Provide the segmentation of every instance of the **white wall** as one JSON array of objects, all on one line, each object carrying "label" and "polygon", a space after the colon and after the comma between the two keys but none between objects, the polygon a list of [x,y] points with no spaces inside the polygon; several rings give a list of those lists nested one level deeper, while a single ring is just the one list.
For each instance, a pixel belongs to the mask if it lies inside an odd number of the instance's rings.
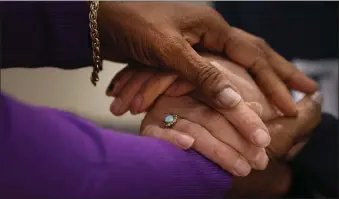
[{"label": "white wall", "polygon": [[113,125],[123,126],[130,125],[133,130],[137,130],[140,117],[128,115],[121,117],[114,117],[109,111],[109,106],[112,99],[105,96],[105,91],[106,87],[116,72],[123,68],[124,65],[111,62],[104,62],[104,71],[100,73],[100,80],[97,86],[95,87],[91,84],[89,79],[92,69],[91,67],[74,70],[63,70],[49,67],[36,69],[25,69],[21,68],[13,69],[5,69],[1,70],[1,90],[6,92],[11,95],[28,103],[33,104],[54,107],[74,112],[101,124],[108,125],[115,124]]}]

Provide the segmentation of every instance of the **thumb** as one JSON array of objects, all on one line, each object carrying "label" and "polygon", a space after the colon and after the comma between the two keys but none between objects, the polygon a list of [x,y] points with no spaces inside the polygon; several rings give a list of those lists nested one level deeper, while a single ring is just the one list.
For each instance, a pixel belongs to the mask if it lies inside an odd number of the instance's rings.
[{"label": "thumb", "polygon": [[294,145],[298,140],[305,139],[308,134],[319,122],[321,118],[321,109],[322,97],[319,92],[315,92],[315,93],[307,95],[300,101],[297,103],[298,115],[297,117],[279,117],[268,122],[266,124],[268,128],[271,135],[271,142],[268,148],[268,152],[275,157],[280,157],[285,155]]},{"label": "thumb", "polygon": [[286,159],[289,161],[293,159],[294,159],[294,158],[304,147],[307,144],[308,140],[309,139],[306,139],[302,141],[293,146],[288,152],[286,156]]},{"label": "thumb", "polygon": [[320,122],[321,116],[321,104],[322,106],[323,98],[319,91],[316,92],[312,94],[305,95],[303,99],[300,100],[297,104],[298,114],[296,122],[299,133],[312,131],[311,130]]},{"label": "thumb", "polygon": [[220,70],[221,65],[216,62],[209,62],[199,55],[191,46],[188,42],[184,41],[180,42],[176,42],[176,45],[168,46],[169,50],[160,54],[165,65],[178,72],[182,78],[189,81],[197,88],[201,89],[206,97],[208,98],[212,105],[213,105],[217,108],[227,109],[235,106],[242,100],[241,96],[236,92],[236,88],[229,82],[230,77],[225,73]]}]

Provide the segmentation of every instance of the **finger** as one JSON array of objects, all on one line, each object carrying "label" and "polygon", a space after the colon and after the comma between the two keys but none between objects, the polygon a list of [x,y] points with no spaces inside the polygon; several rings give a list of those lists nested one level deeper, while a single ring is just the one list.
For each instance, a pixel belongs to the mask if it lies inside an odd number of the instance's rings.
[{"label": "finger", "polygon": [[310,95],[306,95],[302,100],[298,102],[297,107],[299,111],[298,116],[294,118],[288,117],[279,117],[270,121],[266,123],[267,126],[270,130],[272,141],[268,148],[269,153],[276,157],[280,157],[285,155],[292,147],[295,143],[302,139],[307,138],[308,133],[318,124],[321,118],[321,107],[322,97],[319,92],[315,92],[314,94]]},{"label": "finger", "polygon": [[119,116],[127,112],[133,99],[135,101],[140,104],[142,99],[138,98],[137,93],[138,93],[140,89],[147,80],[153,76],[153,72],[149,71],[136,71],[129,81],[125,83],[123,87],[121,88],[121,92],[119,92],[111,105],[110,109],[113,114],[117,116]]},{"label": "finger", "polygon": [[[178,77],[176,74],[165,72],[157,72],[153,77],[149,78],[147,82],[146,81],[133,101],[131,105],[131,112],[136,113],[140,113],[146,111],[155,101],[158,97],[166,91],[177,78]],[[139,97],[140,101],[138,102],[137,100]]]},{"label": "finger", "polygon": [[[258,147],[267,147],[271,140],[268,130],[266,126],[257,114],[242,101],[237,105],[238,106],[228,110],[218,109],[217,111],[226,117],[234,126],[242,136],[250,142]],[[198,99],[202,97],[194,97]],[[206,102],[204,99],[201,100]]]},{"label": "finger", "polygon": [[288,87],[302,92],[308,93],[316,91],[317,87],[317,83],[313,80],[297,69],[292,63],[288,61],[272,49],[268,44],[254,36],[240,29],[234,28],[234,31],[239,32],[237,33],[242,34],[250,40],[255,43],[264,51],[267,56],[268,61],[278,75]]},{"label": "finger", "polygon": [[166,90],[165,95],[169,96],[173,96],[173,97],[177,96],[181,96],[186,94],[190,92],[195,89],[193,85],[187,81],[180,79],[178,79]]},{"label": "finger", "polygon": [[173,144],[178,147],[182,149],[186,150],[192,147],[195,140],[194,138],[184,133],[177,130],[166,128],[160,128],[159,126],[155,125],[148,125],[142,130],[141,135],[146,136],[155,137],[161,139]]},{"label": "finger", "polygon": [[234,175],[239,176],[246,176],[251,172],[251,167],[243,157],[235,150],[232,147],[221,142],[211,135],[206,129],[199,125],[188,121],[189,120],[181,119],[175,124],[174,129],[179,131],[184,132],[193,137],[195,141],[193,145],[194,149],[201,153],[209,159],[221,166],[223,168],[230,172]]},{"label": "finger", "polygon": [[316,92],[312,94],[305,95],[305,97],[297,103],[297,107],[300,115],[298,115],[296,123],[297,127],[297,130],[301,136],[303,132],[310,132],[319,122],[321,118],[321,107],[323,100],[323,98],[319,91]]},{"label": "finger", "polygon": [[306,74],[300,71],[291,63],[274,51],[268,46],[266,45],[265,44],[263,48],[268,55],[269,61],[274,70],[286,85],[290,88],[300,91],[300,92],[309,93],[316,91],[318,87],[317,83],[306,75]]},{"label": "finger", "polygon": [[[155,125],[159,125],[166,115],[160,113],[172,112],[177,113],[180,120],[184,119],[197,124],[204,128],[214,137],[225,144],[230,146],[237,151],[250,163],[253,168],[258,169],[263,169],[267,166],[268,158],[264,149],[255,146],[249,142],[230,124],[226,118],[216,111],[211,108],[202,104],[187,96],[181,97],[161,97],[153,108],[153,110],[157,110],[161,106],[162,111],[153,111],[148,113],[142,125],[148,123],[158,121]],[[190,134],[186,131],[182,131],[184,132],[194,137],[194,134]],[[146,119],[152,116],[153,120]],[[160,105],[168,105],[165,108]],[[173,128],[176,129],[176,124]],[[168,103],[170,100],[170,104]]]},{"label": "finger", "polygon": [[[241,99],[237,106],[227,109],[222,109],[215,107],[211,104],[210,104],[208,99],[198,91],[195,91],[190,94],[194,98],[199,100],[210,105],[227,118],[234,126],[239,132],[241,134],[249,141],[259,147],[267,147],[270,142],[270,138],[268,130],[263,122],[260,118],[252,109],[247,106],[245,102]],[[222,67],[218,62],[212,62],[212,64],[217,68]],[[224,68],[225,73],[230,74],[233,73],[225,68]]]},{"label": "finger", "polygon": [[135,72],[135,70],[129,67],[126,67],[120,71],[114,76],[106,90],[106,95],[109,96],[116,96],[124,86],[133,76]]},{"label": "finger", "polygon": [[183,40],[181,36],[177,36],[172,39],[165,40],[160,43],[158,56],[163,62],[166,66],[171,68],[178,72],[182,78],[189,81],[198,88],[201,88],[203,92],[214,106],[221,108],[230,108],[235,106],[241,101],[241,96],[235,91],[236,89],[229,81],[227,74],[224,73],[204,59],[193,49],[189,43]]},{"label": "finger", "polygon": [[[258,84],[263,90],[263,92],[271,98],[276,106],[287,116],[295,116],[297,112],[296,107],[290,94],[283,81],[277,76],[270,63],[267,57],[267,52],[261,47],[265,41],[258,39],[254,40],[242,31],[238,31],[234,28],[229,32],[229,36],[225,43],[225,52],[231,59],[248,68],[250,68],[255,77]],[[279,65],[280,68],[284,66]]]},{"label": "finger", "polygon": [[289,150],[286,156],[286,160],[290,161],[291,160],[302,150],[308,141],[308,139],[303,140],[305,141],[300,142],[293,146],[291,150]]},{"label": "finger", "polygon": [[228,121],[230,121],[242,136],[257,147],[267,147],[269,144],[271,140],[268,130],[265,125],[257,114],[242,101],[243,102],[240,102],[238,106],[232,109],[228,110],[218,110],[220,113],[226,117]]},{"label": "finger", "polygon": [[247,141],[232,125],[224,116],[212,109],[206,106],[199,106],[199,107],[192,109],[188,111],[183,110],[179,113],[181,118],[185,118],[191,122],[201,125],[203,127],[214,137],[220,141],[230,146],[241,154],[250,164],[253,168],[261,170],[265,169],[268,163],[268,157],[264,148],[260,148]]},{"label": "finger", "polygon": [[264,93],[277,108],[286,116],[296,116],[297,112],[296,105],[289,91],[283,82],[282,82],[271,68],[264,66],[266,64],[262,64],[264,68],[257,68],[256,76],[255,80],[258,85],[263,91]]}]

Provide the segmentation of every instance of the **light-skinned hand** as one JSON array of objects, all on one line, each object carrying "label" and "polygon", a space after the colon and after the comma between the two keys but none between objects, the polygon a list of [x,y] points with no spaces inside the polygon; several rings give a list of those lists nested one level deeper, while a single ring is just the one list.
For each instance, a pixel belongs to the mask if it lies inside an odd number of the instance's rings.
[{"label": "light-skinned hand", "polygon": [[[322,98],[318,92],[312,95],[308,95],[296,105],[300,114],[296,117],[279,116],[266,122],[271,134],[272,141],[267,149],[259,148],[250,143],[236,131],[230,123],[215,110],[199,102],[188,96],[174,97],[161,96],[154,106],[146,115],[141,126],[141,135],[156,137],[167,141],[179,147],[192,146],[196,150],[231,173],[236,176],[247,176],[250,172],[252,168],[257,169],[263,169],[267,166],[268,160],[266,153],[272,158],[279,160],[284,158],[293,147],[297,145],[300,140],[304,140],[320,121],[321,109],[321,102]],[[171,128],[165,128],[162,124],[163,119],[169,113],[177,113],[180,117],[175,125]]]}]

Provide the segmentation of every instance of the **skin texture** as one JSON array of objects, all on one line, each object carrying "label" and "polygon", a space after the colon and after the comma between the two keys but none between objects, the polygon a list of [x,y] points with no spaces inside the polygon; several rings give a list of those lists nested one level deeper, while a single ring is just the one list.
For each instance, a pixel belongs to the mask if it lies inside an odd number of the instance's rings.
[{"label": "skin texture", "polygon": [[239,65],[233,63],[219,56],[215,56],[210,54],[201,54],[205,59],[210,62],[217,63],[218,65],[218,69],[224,73],[228,74],[230,80],[232,84],[237,85],[238,91],[246,102],[255,102],[261,105],[262,109],[260,116],[263,121],[267,121],[273,119],[279,115],[276,108],[274,106],[265,96],[256,83],[247,71],[243,68],[239,67]]},{"label": "skin texture", "polygon": [[[117,74],[112,80],[115,86],[107,88],[107,96],[113,96],[122,102],[119,110],[112,110],[116,107],[112,107],[111,111],[115,115],[121,115],[128,111],[135,114],[146,111],[162,93],[168,96],[181,96],[195,89],[193,85],[188,82],[181,79],[175,74],[170,72],[165,72],[157,70],[143,69],[139,69],[139,67],[134,65],[129,65]],[[221,72],[226,73],[230,78],[231,83],[237,86],[238,90],[237,90],[243,97],[244,101],[249,102],[258,102],[262,107],[262,112],[260,116],[264,121],[272,119],[278,115],[278,113],[270,101],[267,99],[248,72],[243,68],[236,64],[222,57],[206,53],[199,54],[209,63],[213,62],[219,65],[218,68]],[[140,104],[139,99],[142,98],[142,105]],[[132,90],[135,92],[128,92]]]},{"label": "skin texture", "polygon": [[[177,97],[194,89],[189,83],[177,79],[174,75],[156,71],[134,71],[137,75],[144,74],[133,78],[141,78],[137,81],[130,81],[133,77],[133,71],[130,67],[118,74],[120,81],[116,82],[122,90],[119,91],[116,86],[111,92],[116,92],[115,96],[120,97],[125,104],[119,106],[129,107],[131,100],[126,100],[128,97],[133,98],[138,92],[151,93],[150,99],[153,99],[155,95],[162,91],[167,97],[163,96],[159,98],[157,102],[146,116],[141,128],[142,135],[147,135],[162,138],[182,148],[188,148],[192,146],[201,153],[235,175],[240,176],[245,176],[249,174],[250,168],[259,169],[264,169],[267,165],[268,159],[263,148],[257,147],[249,142],[236,132],[238,131],[222,115],[228,114],[230,119],[234,114],[246,114],[240,105],[237,109],[231,110],[218,110],[219,113],[188,96]],[[268,121],[278,117],[280,115],[265,97],[246,70],[221,57],[206,54],[202,54],[205,60],[211,62],[216,62],[220,65],[219,69],[230,76],[233,84],[238,87],[238,92],[243,96],[245,101],[251,102],[249,105],[255,112],[259,114],[264,121]],[[162,129],[161,122],[167,113],[177,113],[181,118],[175,127],[177,127],[176,131],[166,129]],[[273,148],[274,154],[280,157],[284,155],[293,144],[290,142],[284,145],[277,150]],[[237,123],[251,125],[252,115],[246,115],[247,121],[234,121]],[[157,73],[161,75],[155,76],[158,84],[149,84],[149,77]],[[245,161],[243,168],[237,171],[236,166],[238,159]],[[191,137],[191,141],[182,142],[178,135],[183,135]],[[198,90],[196,92],[189,94],[197,99],[203,100]],[[129,93],[123,92],[125,87],[134,88],[135,93]],[[275,136],[278,135],[275,125],[268,123]],[[230,154],[227,156],[219,155],[226,153]],[[290,133],[283,133],[289,137]],[[190,146],[182,146],[188,143]],[[147,87],[142,85],[147,83]],[[148,85],[154,85],[149,88]],[[294,139],[285,139],[287,141]],[[278,131],[284,130],[280,128]]]},{"label": "skin texture", "polygon": [[283,81],[290,87],[307,92],[312,92],[316,90],[316,84],[275,52],[261,39],[236,28],[231,27],[213,8],[207,6],[184,3],[160,2],[126,2],[120,3],[102,2],[98,14],[101,31],[102,43],[103,55],[112,60],[126,62],[136,61],[147,66],[158,66],[171,69],[201,89],[214,105],[220,105],[215,99],[222,90],[227,87],[235,87],[229,82],[229,78],[201,58],[191,46],[197,46],[218,53],[224,53],[233,61],[238,63],[245,68],[251,68],[254,74],[258,75],[258,82],[263,88],[267,94],[284,113],[290,115],[295,115],[296,109]]},{"label": "skin texture", "polygon": [[271,161],[269,163],[267,168],[263,171],[255,171],[245,178],[233,177],[233,186],[226,198],[252,197],[256,197],[260,198],[265,197],[273,197],[285,195],[288,191],[291,184],[292,174],[289,168],[284,162],[287,160],[291,160],[300,151],[301,151],[312,131],[320,122],[321,112],[321,106],[322,98],[320,94],[316,92],[313,95],[304,97],[297,105],[297,108],[299,112],[297,118],[283,117],[278,117],[267,122],[266,123],[271,133],[272,141],[270,145],[267,149]]},{"label": "skin texture", "polygon": [[[232,130],[232,125],[222,120],[218,112],[195,100],[188,96],[174,97],[161,96],[152,109],[146,115],[141,127],[141,135],[157,137],[174,143],[178,134],[186,134],[194,138],[193,148],[224,168],[234,174],[233,181],[233,185],[229,195],[236,198],[241,197],[251,197],[256,196],[265,197],[280,196],[287,192],[290,185],[291,178],[291,174],[288,167],[283,163],[288,157],[292,157],[300,150],[299,143],[303,144],[303,140],[307,139],[311,131],[320,122],[321,108],[320,104],[321,100],[321,96],[317,92],[312,95],[308,95],[296,105],[299,113],[296,118],[280,116],[266,122],[271,134],[272,142],[266,149],[267,153],[271,160],[268,165],[268,168],[263,171],[254,171],[250,173],[250,168],[263,168],[263,163],[266,168],[268,162],[260,156],[254,161],[250,158],[245,161],[245,155],[250,156],[247,152],[253,153],[256,149],[241,142],[236,131]],[[173,128],[169,129],[164,128],[161,124],[164,117],[168,112],[179,112],[180,118]],[[247,166],[242,165],[239,171],[239,160],[249,163]],[[248,175],[246,178],[238,177]]]},{"label": "skin texture", "polygon": [[[201,90],[210,105],[217,108],[233,109],[239,106],[246,107],[246,111],[254,120],[255,125],[245,128],[234,122],[243,119],[241,115],[234,115],[239,119],[228,118],[228,115],[224,115],[242,134],[248,137],[250,141],[260,147],[266,147],[269,143],[269,139],[264,132],[267,128],[253,110],[243,103],[240,95],[236,92],[237,88],[230,81],[230,77],[205,60],[191,46],[198,46],[213,52],[225,54],[234,62],[239,63],[240,67],[251,69],[256,76],[257,84],[262,88],[264,92],[281,111],[287,115],[293,116],[297,115],[297,109],[288,92],[287,87],[306,92],[312,92],[316,90],[317,86],[314,81],[308,78],[275,52],[261,39],[230,26],[214,9],[207,6],[196,5],[187,3],[157,2],[125,2],[121,3],[101,2],[98,15],[103,58],[111,60],[130,63],[145,67],[156,67],[173,71],[183,79],[188,81]],[[261,129],[261,140],[254,141],[252,136]]]}]

